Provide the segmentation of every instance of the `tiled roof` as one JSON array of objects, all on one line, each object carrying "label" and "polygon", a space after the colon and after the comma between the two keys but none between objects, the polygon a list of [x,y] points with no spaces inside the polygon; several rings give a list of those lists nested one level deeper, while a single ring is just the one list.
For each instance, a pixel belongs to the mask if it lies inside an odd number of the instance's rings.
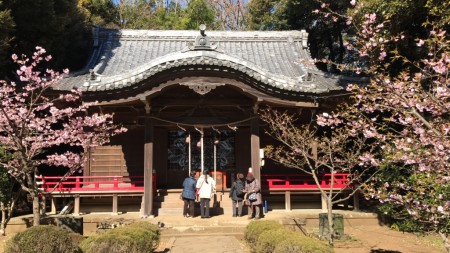
[{"label": "tiled roof", "polygon": [[306,64],[311,61],[307,46],[307,33],[303,31],[254,31],[250,32],[218,31],[206,31],[210,44],[204,47],[196,45],[196,39],[200,35],[198,31],[115,30],[114,30],[98,29],[94,34],[94,50],[88,63],[85,68],[66,77],[56,89],[67,90],[74,88],[81,88],[86,91],[97,91],[114,90],[131,86],[167,69],[183,66],[210,66],[225,67],[237,70],[262,83],[273,88],[295,92],[308,93],[324,93],[343,89],[340,78],[330,76],[316,69],[313,64]]}]

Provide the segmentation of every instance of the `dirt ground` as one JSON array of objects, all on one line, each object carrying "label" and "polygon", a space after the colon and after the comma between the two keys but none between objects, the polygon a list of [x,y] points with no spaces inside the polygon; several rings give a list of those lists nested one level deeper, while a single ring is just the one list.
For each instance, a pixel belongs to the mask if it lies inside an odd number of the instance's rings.
[{"label": "dirt ground", "polygon": [[392,230],[387,227],[367,226],[359,226],[357,227],[346,227],[345,232],[350,238],[345,240],[337,241],[335,245],[335,253],[415,253],[444,253],[446,252],[439,236],[435,235],[420,236],[408,233],[405,233]]},{"label": "dirt ground", "polygon": [[[446,252],[440,239],[437,235],[419,236],[413,234],[398,232],[382,226],[346,226],[345,229],[346,239],[342,240],[337,240],[335,244],[335,253],[416,253],[444,253]],[[6,236],[0,236],[0,253],[3,252],[4,242],[14,235],[10,234]],[[243,237],[237,239],[243,242]]]}]

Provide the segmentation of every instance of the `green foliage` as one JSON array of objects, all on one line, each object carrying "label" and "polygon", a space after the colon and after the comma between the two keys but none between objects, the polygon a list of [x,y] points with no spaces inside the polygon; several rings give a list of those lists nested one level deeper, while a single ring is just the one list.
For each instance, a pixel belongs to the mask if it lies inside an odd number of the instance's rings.
[{"label": "green foliage", "polygon": [[[435,224],[428,221],[436,219],[443,224],[440,228],[440,232],[450,233],[450,221],[449,217],[441,214],[438,210],[439,206],[445,206],[448,199],[450,199],[450,185],[446,184],[435,184],[435,176],[430,174],[420,174],[414,173],[409,167],[389,164],[382,171],[378,176],[379,181],[373,183],[370,187],[385,194],[380,197],[383,200],[388,198],[387,194],[397,197],[398,201],[383,201],[379,206],[379,211],[390,218],[391,227],[397,230],[407,232],[426,232],[435,230]],[[412,211],[413,207],[417,203],[428,206],[429,209]],[[409,190],[392,186],[403,185],[408,186]]]},{"label": "green foliage", "polygon": [[245,239],[250,247],[252,252],[263,253],[270,253],[274,252],[279,253],[332,253],[333,249],[317,239],[306,237],[297,232],[292,231],[285,228],[277,222],[268,220],[269,221],[255,221],[250,223],[247,227],[245,233]]},{"label": "green foliage", "polygon": [[[305,29],[309,34],[308,40],[311,54],[313,58],[322,59],[337,63],[348,62],[345,48],[342,42],[343,36],[351,32],[345,23],[345,19],[340,18],[333,22],[319,14],[313,13],[316,9],[320,9],[320,1],[300,0],[285,0],[281,1],[265,0],[259,0],[250,2],[249,6],[251,29],[262,29],[266,30],[270,29],[295,30],[300,30]],[[328,9],[336,13],[345,14],[350,5],[350,1],[346,0],[336,0],[334,1],[323,1],[329,3]],[[329,65],[322,63],[316,65],[321,69],[327,71],[337,71],[333,65]]]},{"label": "green foliage", "polygon": [[118,14],[117,9],[112,0],[78,0],[78,5],[85,14],[87,18],[87,22],[92,25],[101,26],[101,27],[114,28],[118,26],[113,22],[116,22],[118,18]]},{"label": "green foliage", "polygon": [[[1,166],[0,167],[0,202],[4,204],[6,207],[12,201],[14,192],[13,191],[14,181],[10,176],[7,169]],[[3,162],[7,160],[11,157],[11,154],[4,149],[4,148],[0,146],[0,161]]]},{"label": "green foliage", "polygon": [[139,222],[126,226],[110,230],[103,235],[93,236],[83,241],[80,245],[80,247],[84,253],[119,253],[123,252],[132,253],[138,253],[153,252],[159,244],[160,239],[160,235],[158,227],[146,222]]},{"label": "green foliage", "polygon": [[154,5],[154,1],[137,0],[139,1],[128,2],[130,1],[121,1],[117,6],[118,16],[116,21],[122,29],[150,29],[154,28],[155,21],[155,17],[153,11]]},{"label": "green foliage", "polygon": [[248,224],[245,231],[245,240],[251,245],[255,246],[258,239],[260,235],[264,232],[268,230],[273,230],[282,228],[282,225],[280,224],[276,221],[266,220],[268,221],[253,221]]},{"label": "green foliage", "polygon": [[78,244],[81,239],[80,236],[73,235],[70,231],[55,226],[47,225],[42,225],[40,226],[35,226],[17,234],[6,243],[4,251],[6,253],[40,253],[47,252],[70,253],[79,252]]},{"label": "green foliage", "polygon": [[218,26],[215,21],[215,16],[213,11],[207,4],[204,0],[190,0],[187,7],[186,12],[186,21],[185,28],[187,29],[198,30],[200,25],[204,24],[210,29],[214,29]]},{"label": "green foliage", "polygon": [[7,61],[1,59],[5,59],[7,58],[9,53],[10,43],[12,39],[15,25],[13,18],[11,16],[10,10],[4,9],[3,10],[2,1],[0,1],[0,73],[4,73],[5,69],[4,69]]},{"label": "green foliage", "polygon": [[[400,55],[409,61],[415,61],[427,58],[427,53],[423,49],[416,46],[417,38],[424,38],[428,36],[430,32],[430,26],[425,26],[424,23],[433,22],[446,24],[450,21],[449,17],[442,14],[450,13],[449,3],[444,9],[444,4],[440,1],[420,0],[422,1],[410,0],[395,0],[391,1],[375,0],[360,0],[356,9],[349,9],[348,13],[352,18],[355,27],[362,27],[365,21],[365,15],[369,13],[376,14],[377,23],[383,23],[383,29],[382,33],[384,37],[388,38],[392,36],[402,36],[403,39],[395,43],[385,43],[386,50],[391,58],[392,61],[384,71],[387,71],[394,75],[404,70],[408,67],[403,60],[394,57]],[[437,15],[444,15],[438,17]]]},{"label": "green foliage", "polygon": [[284,228],[279,228],[281,229],[270,229],[261,233],[257,240],[256,245],[253,247],[257,253],[273,253],[274,250],[277,245],[282,241],[290,237],[295,236],[295,233]]},{"label": "green foliage", "polygon": [[36,46],[44,47],[56,60],[52,62],[51,68],[59,70],[65,68],[76,69],[80,68],[84,65],[89,54],[90,38],[91,33],[90,28],[86,26],[85,17],[77,5],[77,0],[4,0],[4,7],[11,10],[11,14],[16,24],[14,36],[15,36],[13,51],[17,53],[23,53],[27,55],[32,55]]},{"label": "green foliage", "polygon": [[320,241],[316,239],[299,235],[295,236],[291,236],[287,237],[279,242],[274,249],[273,253],[330,253],[334,252],[333,248],[332,248]]},{"label": "green foliage", "polygon": [[184,9],[179,5],[174,4],[170,4],[170,5],[164,8],[165,7],[158,7],[155,12],[157,29],[161,29],[178,30],[186,29],[185,25],[187,21],[186,20],[186,10]]},{"label": "green foliage", "polygon": [[287,10],[286,6],[289,1],[285,0],[280,1],[278,0],[253,0],[248,4],[249,14],[249,21],[248,30],[281,30],[287,28],[287,21],[285,15]]},{"label": "green foliage", "polygon": [[0,202],[3,203],[7,203],[11,201],[12,197],[12,190],[13,182],[6,169],[2,167],[0,167]]},{"label": "green foliage", "polygon": [[428,0],[426,3],[426,7],[427,7],[432,18],[436,25],[440,27],[447,27],[447,31],[449,29],[450,23],[450,4],[448,1],[436,0]]}]

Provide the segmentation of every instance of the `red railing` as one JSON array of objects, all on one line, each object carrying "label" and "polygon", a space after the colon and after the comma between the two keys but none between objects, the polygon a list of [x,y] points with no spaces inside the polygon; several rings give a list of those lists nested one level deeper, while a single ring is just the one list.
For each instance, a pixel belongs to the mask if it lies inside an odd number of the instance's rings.
[{"label": "red railing", "polygon": [[[143,176],[70,176],[60,183],[62,177],[58,176],[42,176],[42,187],[45,192],[51,192],[56,185],[54,192],[89,192],[126,191],[144,191],[144,185]],[[262,174],[261,179],[263,188],[270,190],[313,190],[318,188],[311,175],[303,174]],[[334,174],[333,189],[341,189],[348,188],[348,174],[344,173]],[[331,174],[319,175],[320,186],[324,189],[329,189],[331,186]],[[156,177],[154,174],[153,181],[154,193],[156,189]]]},{"label": "red railing", "polygon": [[[42,187],[45,192],[51,192],[56,185],[54,192],[85,192],[94,191],[98,192],[107,191],[144,191],[144,185],[143,176],[71,176],[67,177],[61,182],[62,177],[56,176],[42,176]],[[156,182],[156,177],[153,175],[153,184],[155,190]]]},{"label": "red railing", "polygon": [[[265,174],[266,175],[261,175],[261,179],[263,188],[268,186],[268,190],[281,190],[285,189],[287,190],[291,189],[295,190],[296,189],[300,190],[303,189],[307,190],[312,189],[318,189],[318,187],[314,180],[312,176],[307,174]],[[348,182],[348,174],[344,173],[340,173],[338,174],[334,174],[333,189],[343,189],[349,187]],[[323,189],[330,189],[331,185],[331,174],[324,174],[319,176],[320,187]]]}]

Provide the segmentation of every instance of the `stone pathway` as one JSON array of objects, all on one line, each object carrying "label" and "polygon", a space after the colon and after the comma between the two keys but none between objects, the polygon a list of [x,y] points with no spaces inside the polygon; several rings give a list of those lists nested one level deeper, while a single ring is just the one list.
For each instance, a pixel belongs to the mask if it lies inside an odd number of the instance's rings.
[{"label": "stone pathway", "polygon": [[205,253],[246,253],[245,248],[239,240],[234,236],[214,235],[215,236],[202,235],[200,236],[172,237],[168,241],[163,252],[178,253],[196,253],[200,252]]}]

